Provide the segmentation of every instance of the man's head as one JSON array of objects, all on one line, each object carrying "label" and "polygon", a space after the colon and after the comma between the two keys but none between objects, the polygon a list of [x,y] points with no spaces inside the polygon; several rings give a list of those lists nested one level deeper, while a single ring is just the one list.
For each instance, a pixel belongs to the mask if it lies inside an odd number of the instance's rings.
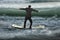
[{"label": "man's head", "polygon": [[28,5],[29,8],[31,8],[31,5]]}]

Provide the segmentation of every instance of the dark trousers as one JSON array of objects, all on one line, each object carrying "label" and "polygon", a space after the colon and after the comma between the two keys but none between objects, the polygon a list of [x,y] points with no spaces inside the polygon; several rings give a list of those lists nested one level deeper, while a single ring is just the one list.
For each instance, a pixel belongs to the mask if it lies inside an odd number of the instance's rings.
[{"label": "dark trousers", "polygon": [[31,30],[32,26],[31,28],[32,24],[32,19],[30,18],[25,18],[24,24],[24,28],[26,28],[26,23],[28,19],[30,22],[30,27],[29,27]]}]

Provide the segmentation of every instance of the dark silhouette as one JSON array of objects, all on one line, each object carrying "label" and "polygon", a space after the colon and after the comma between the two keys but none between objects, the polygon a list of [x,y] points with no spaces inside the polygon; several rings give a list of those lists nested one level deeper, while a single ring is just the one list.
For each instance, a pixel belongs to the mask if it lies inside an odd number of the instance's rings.
[{"label": "dark silhouette", "polygon": [[38,12],[38,11],[30,7],[32,6],[30,5],[26,8],[20,8],[20,10],[25,10],[26,12],[26,14],[24,24],[24,28],[26,28],[26,21],[29,20],[30,22],[30,30],[32,28],[31,25],[32,27],[32,22],[31,15],[32,11]]}]

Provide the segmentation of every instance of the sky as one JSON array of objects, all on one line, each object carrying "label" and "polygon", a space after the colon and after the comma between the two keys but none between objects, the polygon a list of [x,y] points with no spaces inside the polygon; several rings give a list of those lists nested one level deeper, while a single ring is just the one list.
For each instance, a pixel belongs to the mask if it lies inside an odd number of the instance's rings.
[{"label": "sky", "polygon": [[4,8],[2,7],[9,8],[16,8],[27,7],[28,5],[32,5],[33,8],[38,8],[51,7],[59,7],[60,5],[60,0],[0,0],[0,9],[1,7]]}]

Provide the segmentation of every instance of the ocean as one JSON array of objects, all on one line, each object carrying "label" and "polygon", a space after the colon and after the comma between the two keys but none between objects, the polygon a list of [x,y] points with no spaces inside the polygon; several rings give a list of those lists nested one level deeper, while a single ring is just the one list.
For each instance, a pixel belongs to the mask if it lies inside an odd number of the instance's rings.
[{"label": "ocean", "polygon": [[[55,1],[57,0],[53,1],[55,0],[49,0],[51,1],[47,0],[46,1],[42,0],[41,1],[39,0],[34,0],[28,1],[30,0],[26,1],[28,0],[17,0],[19,1],[15,0],[14,1],[12,0],[7,1],[9,0],[2,0],[4,1],[0,0],[0,40],[60,40],[60,4],[59,0]],[[45,28],[41,28],[43,29],[40,28],[36,29],[38,28],[32,29],[25,29],[27,30],[21,29],[16,29],[11,26],[14,24],[15,24],[23,27],[24,23],[24,21],[26,13],[24,10],[19,10],[19,8],[24,8],[28,6],[29,5],[33,6],[31,7],[39,11],[38,13],[36,12],[32,12],[32,19],[33,23],[32,27],[37,27],[41,25],[45,26]],[[27,21],[26,26],[27,27],[29,28],[30,23],[31,22]]]},{"label": "ocean", "polygon": [[[14,29],[12,28],[12,24],[16,24],[22,26],[24,25],[24,17],[18,16],[19,17],[13,16],[15,17],[11,16],[0,16],[0,40],[60,40],[60,35],[59,37],[60,33],[60,18],[56,18],[55,16],[51,17],[35,17],[37,16],[33,17],[32,16],[33,23],[32,28],[33,26],[36,27],[40,25],[44,25],[46,27],[43,29],[30,29],[26,30],[20,29]],[[29,23],[30,24],[28,20],[26,25],[28,26],[26,27],[29,27]],[[38,20],[38,21],[37,22],[37,20]]]}]

